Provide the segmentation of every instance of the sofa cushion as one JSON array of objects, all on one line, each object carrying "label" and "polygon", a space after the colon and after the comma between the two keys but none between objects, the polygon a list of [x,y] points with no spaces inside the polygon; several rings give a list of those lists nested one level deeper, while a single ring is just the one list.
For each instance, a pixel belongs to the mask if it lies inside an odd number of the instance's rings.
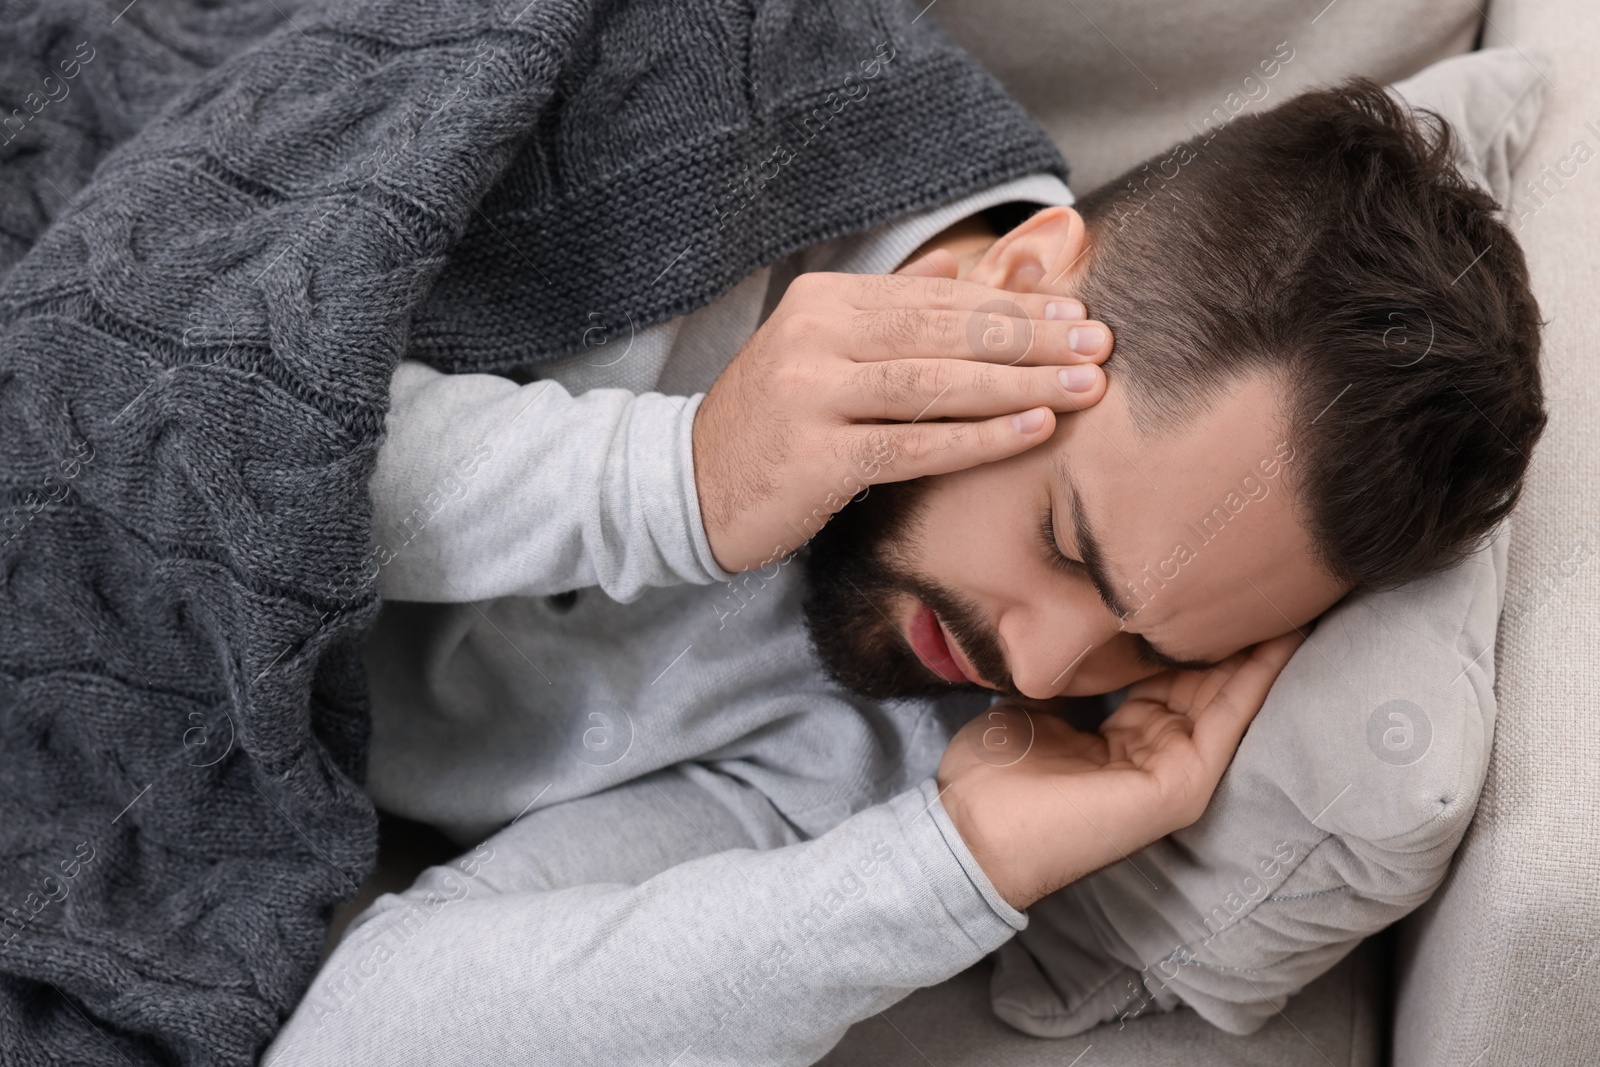
[{"label": "sofa cushion", "polygon": [[926,7],[956,41],[982,61],[1050,133],[1072,166],[1071,187],[1080,195],[1222,117],[1271,106],[1307,88],[1360,74],[1390,84],[1443,58],[1471,50],[1483,22],[1482,5],[1472,0],[1199,0],[1142,3],[1119,0],[941,0]]},{"label": "sofa cushion", "polygon": [[1513,517],[1506,599],[1496,650],[1500,716],[1481,804],[1442,889],[1405,924],[1397,961],[1393,1062],[1398,1067],[1553,1067],[1600,1064],[1600,709],[1600,658],[1595,648],[1600,625],[1600,297],[1600,69],[1594,43],[1600,39],[1600,6],[1592,0],[1495,0],[1487,5],[1487,42],[1512,46],[1541,66],[1550,83],[1538,132],[1516,171],[1512,226],[1525,251],[1545,326],[1541,358],[1549,424],[1534,453],[1523,497]]}]

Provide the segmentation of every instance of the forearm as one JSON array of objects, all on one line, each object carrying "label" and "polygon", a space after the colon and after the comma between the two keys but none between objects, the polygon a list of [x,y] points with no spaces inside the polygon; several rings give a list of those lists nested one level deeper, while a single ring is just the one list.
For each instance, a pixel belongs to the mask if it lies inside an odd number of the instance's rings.
[{"label": "forearm", "polygon": [[454,603],[510,595],[541,595],[596,585],[621,603],[636,599],[646,587],[725,580],[706,543],[695,490],[690,431],[700,395],[686,398],[597,388],[573,398],[558,382],[540,381],[521,386],[502,376],[483,374],[446,375],[415,361],[403,361],[393,378],[385,438],[370,485],[380,595],[393,599]]},{"label": "forearm", "polygon": [[[509,1062],[564,1064],[809,1064],[822,1056],[850,1025],[895,1002],[916,987],[938,983],[979,960],[1025,924],[976,875],[928,784],[853,816],[815,841],[764,851],[724,850],[674,866],[638,884],[606,883],[498,892],[495,857],[485,861],[478,881],[435,910],[379,967],[379,940],[394,937],[381,912],[351,928],[273,1049],[273,1067],[315,1062],[406,1064]],[[362,976],[359,989],[330,1010],[320,988],[347,972]],[[587,846],[609,849],[605,823],[596,823]],[[423,899],[428,887],[420,885],[399,898]]]}]

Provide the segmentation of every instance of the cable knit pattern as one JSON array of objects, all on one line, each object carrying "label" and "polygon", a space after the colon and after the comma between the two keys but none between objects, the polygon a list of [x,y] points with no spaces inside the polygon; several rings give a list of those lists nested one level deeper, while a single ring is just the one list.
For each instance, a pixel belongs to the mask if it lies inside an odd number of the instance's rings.
[{"label": "cable knit pattern", "polygon": [[315,968],[331,904],[352,896],[375,862],[375,813],[360,786],[368,724],[359,649],[377,611],[368,496],[393,370],[404,352],[447,370],[488,370],[581,352],[588,330],[659,322],[707,303],[752,269],[798,248],[1036,170],[1066,171],[1054,148],[985,72],[907,4],[875,0],[830,3],[356,0],[309,8],[288,3],[0,1],[0,102],[25,112],[0,134],[0,731],[0,1063],[250,1063],[292,1008]]}]

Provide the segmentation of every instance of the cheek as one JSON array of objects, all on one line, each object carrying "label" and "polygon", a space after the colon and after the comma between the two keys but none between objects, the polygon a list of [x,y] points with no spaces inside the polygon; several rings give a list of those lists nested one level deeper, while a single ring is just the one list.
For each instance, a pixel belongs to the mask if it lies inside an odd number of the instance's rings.
[{"label": "cheek", "polygon": [[[962,513],[960,494],[952,492],[945,476],[927,476],[909,481],[880,487],[901,496],[896,525],[897,547],[914,553],[921,567],[948,566],[947,555],[959,545],[961,530],[957,528],[957,521]],[[879,492],[878,486],[871,492]]]},{"label": "cheek", "polygon": [[[917,498],[917,520],[918,532],[930,554],[940,555],[942,567],[953,568],[993,557],[1000,546],[1005,543],[1008,558],[1012,549],[1014,515],[1018,513],[1017,494],[1006,479],[990,465],[919,479],[920,491]],[[945,578],[958,571],[947,570]]]}]

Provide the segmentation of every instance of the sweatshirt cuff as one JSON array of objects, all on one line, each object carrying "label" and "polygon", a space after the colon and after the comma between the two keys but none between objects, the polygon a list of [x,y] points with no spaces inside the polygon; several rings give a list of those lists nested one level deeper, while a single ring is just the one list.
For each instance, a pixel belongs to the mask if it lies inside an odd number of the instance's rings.
[{"label": "sweatshirt cuff", "polygon": [[1029,924],[1027,915],[1008,904],[998,893],[961,838],[943,806],[935,779],[930,778],[890,801],[914,857],[946,912],[983,954],[991,952]]},{"label": "sweatshirt cuff", "polygon": [[693,457],[693,426],[695,415],[706,394],[696,393],[687,398],[678,412],[674,428],[676,439],[673,445],[676,451],[679,476],[677,488],[679,498],[683,501],[682,520],[686,528],[690,545],[705,576],[698,584],[730,581],[738,577],[735,573],[724,570],[715,560],[703,522],[703,516],[699,500]]}]

